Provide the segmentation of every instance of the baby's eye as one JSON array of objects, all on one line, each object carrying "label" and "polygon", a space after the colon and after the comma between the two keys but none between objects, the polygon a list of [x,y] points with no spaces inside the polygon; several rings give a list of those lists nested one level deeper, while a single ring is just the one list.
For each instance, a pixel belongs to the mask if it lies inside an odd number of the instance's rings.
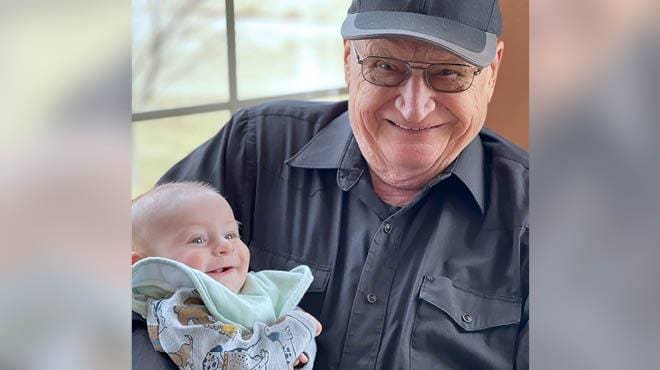
[{"label": "baby's eye", "polygon": [[235,233],[229,233],[224,236],[226,238],[224,239],[230,240],[238,238],[238,235]]},{"label": "baby's eye", "polygon": [[202,237],[195,237],[195,238],[191,240],[192,245],[193,244],[197,244],[200,245],[205,243],[206,240]]}]

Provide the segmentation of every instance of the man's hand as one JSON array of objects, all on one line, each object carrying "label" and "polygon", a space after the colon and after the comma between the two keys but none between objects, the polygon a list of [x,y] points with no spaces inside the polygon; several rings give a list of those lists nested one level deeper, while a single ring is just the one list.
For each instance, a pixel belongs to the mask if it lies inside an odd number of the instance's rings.
[{"label": "man's hand", "polygon": [[322,329],[322,327],[321,323],[308,313],[304,311],[300,310],[299,312],[303,314],[310,322],[313,322],[316,329],[315,336],[317,336],[321,333]]},{"label": "man's hand", "polygon": [[[317,320],[311,315],[301,310],[300,312],[304,314],[308,319],[311,322],[313,322],[316,329],[315,336],[317,336],[321,333],[322,329],[322,326],[318,320]],[[298,368],[302,368],[309,361],[307,355],[304,353],[302,353],[294,364],[294,369]]]},{"label": "man's hand", "polygon": [[294,369],[298,369],[303,367],[308,362],[308,358],[307,357],[303,352],[298,358],[295,364],[294,365]]}]

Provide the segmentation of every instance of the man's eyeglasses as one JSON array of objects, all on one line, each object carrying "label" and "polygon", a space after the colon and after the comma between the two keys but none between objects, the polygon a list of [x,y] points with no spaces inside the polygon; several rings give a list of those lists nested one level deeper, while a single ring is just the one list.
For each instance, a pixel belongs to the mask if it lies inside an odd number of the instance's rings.
[{"label": "man's eyeglasses", "polygon": [[[481,73],[482,69],[470,65],[449,63],[429,63],[410,61],[405,61],[393,58],[376,56],[368,56],[361,59],[358,54],[355,46],[353,47],[357,59],[357,63],[361,65],[361,71],[364,79],[369,82],[378,86],[393,87],[399,86],[405,83],[409,78],[412,73],[412,69],[420,69],[424,70],[424,77],[427,85],[432,89],[439,92],[450,93],[456,93],[464,91],[470,88],[473,82],[475,77]],[[426,67],[412,66],[411,63],[420,64],[426,64]]]}]

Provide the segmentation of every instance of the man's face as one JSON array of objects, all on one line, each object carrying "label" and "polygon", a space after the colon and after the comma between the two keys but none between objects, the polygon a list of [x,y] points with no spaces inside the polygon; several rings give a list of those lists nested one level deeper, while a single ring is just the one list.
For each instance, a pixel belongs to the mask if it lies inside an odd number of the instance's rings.
[{"label": "man's face", "polygon": [[220,196],[209,191],[204,193],[196,193],[179,200],[175,200],[168,204],[165,211],[153,217],[147,226],[150,248],[150,255],[172,259],[204,272],[234,292],[239,291],[245,282],[249,264],[249,250],[239,237],[238,226],[229,204]]},{"label": "man's face", "polygon": [[[497,57],[493,63],[476,76],[472,85],[468,90],[458,93],[446,93],[436,92],[426,85],[423,70],[415,69],[409,79],[399,87],[381,87],[365,81],[350,42],[345,40],[345,70],[349,93],[349,116],[353,132],[361,151],[368,163],[372,174],[389,185],[403,189],[419,189],[445,169],[479,132],[485,120],[488,103],[492,95],[503,44],[499,42]],[[390,38],[352,41],[360,57],[373,56],[389,57],[403,60],[433,63],[467,63],[454,55],[438,47],[412,40]]]}]

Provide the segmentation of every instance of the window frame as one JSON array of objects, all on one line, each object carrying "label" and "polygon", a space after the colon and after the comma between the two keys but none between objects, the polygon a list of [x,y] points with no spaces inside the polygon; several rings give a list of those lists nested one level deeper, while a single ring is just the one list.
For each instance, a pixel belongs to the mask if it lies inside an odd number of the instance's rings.
[{"label": "window frame", "polygon": [[236,43],[234,0],[225,0],[225,9],[227,30],[226,34],[227,38],[228,75],[229,87],[229,100],[224,102],[155,110],[136,113],[132,113],[132,122],[205,113],[225,110],[229,110],[231,115],[240,109],[273,100],[280,99],[321,99],[321,98],[347,94],[346,87],[340,88],[325,89],[298,93],[268,96],[250,99],[239,99],[237,91],[237,76]]}]

